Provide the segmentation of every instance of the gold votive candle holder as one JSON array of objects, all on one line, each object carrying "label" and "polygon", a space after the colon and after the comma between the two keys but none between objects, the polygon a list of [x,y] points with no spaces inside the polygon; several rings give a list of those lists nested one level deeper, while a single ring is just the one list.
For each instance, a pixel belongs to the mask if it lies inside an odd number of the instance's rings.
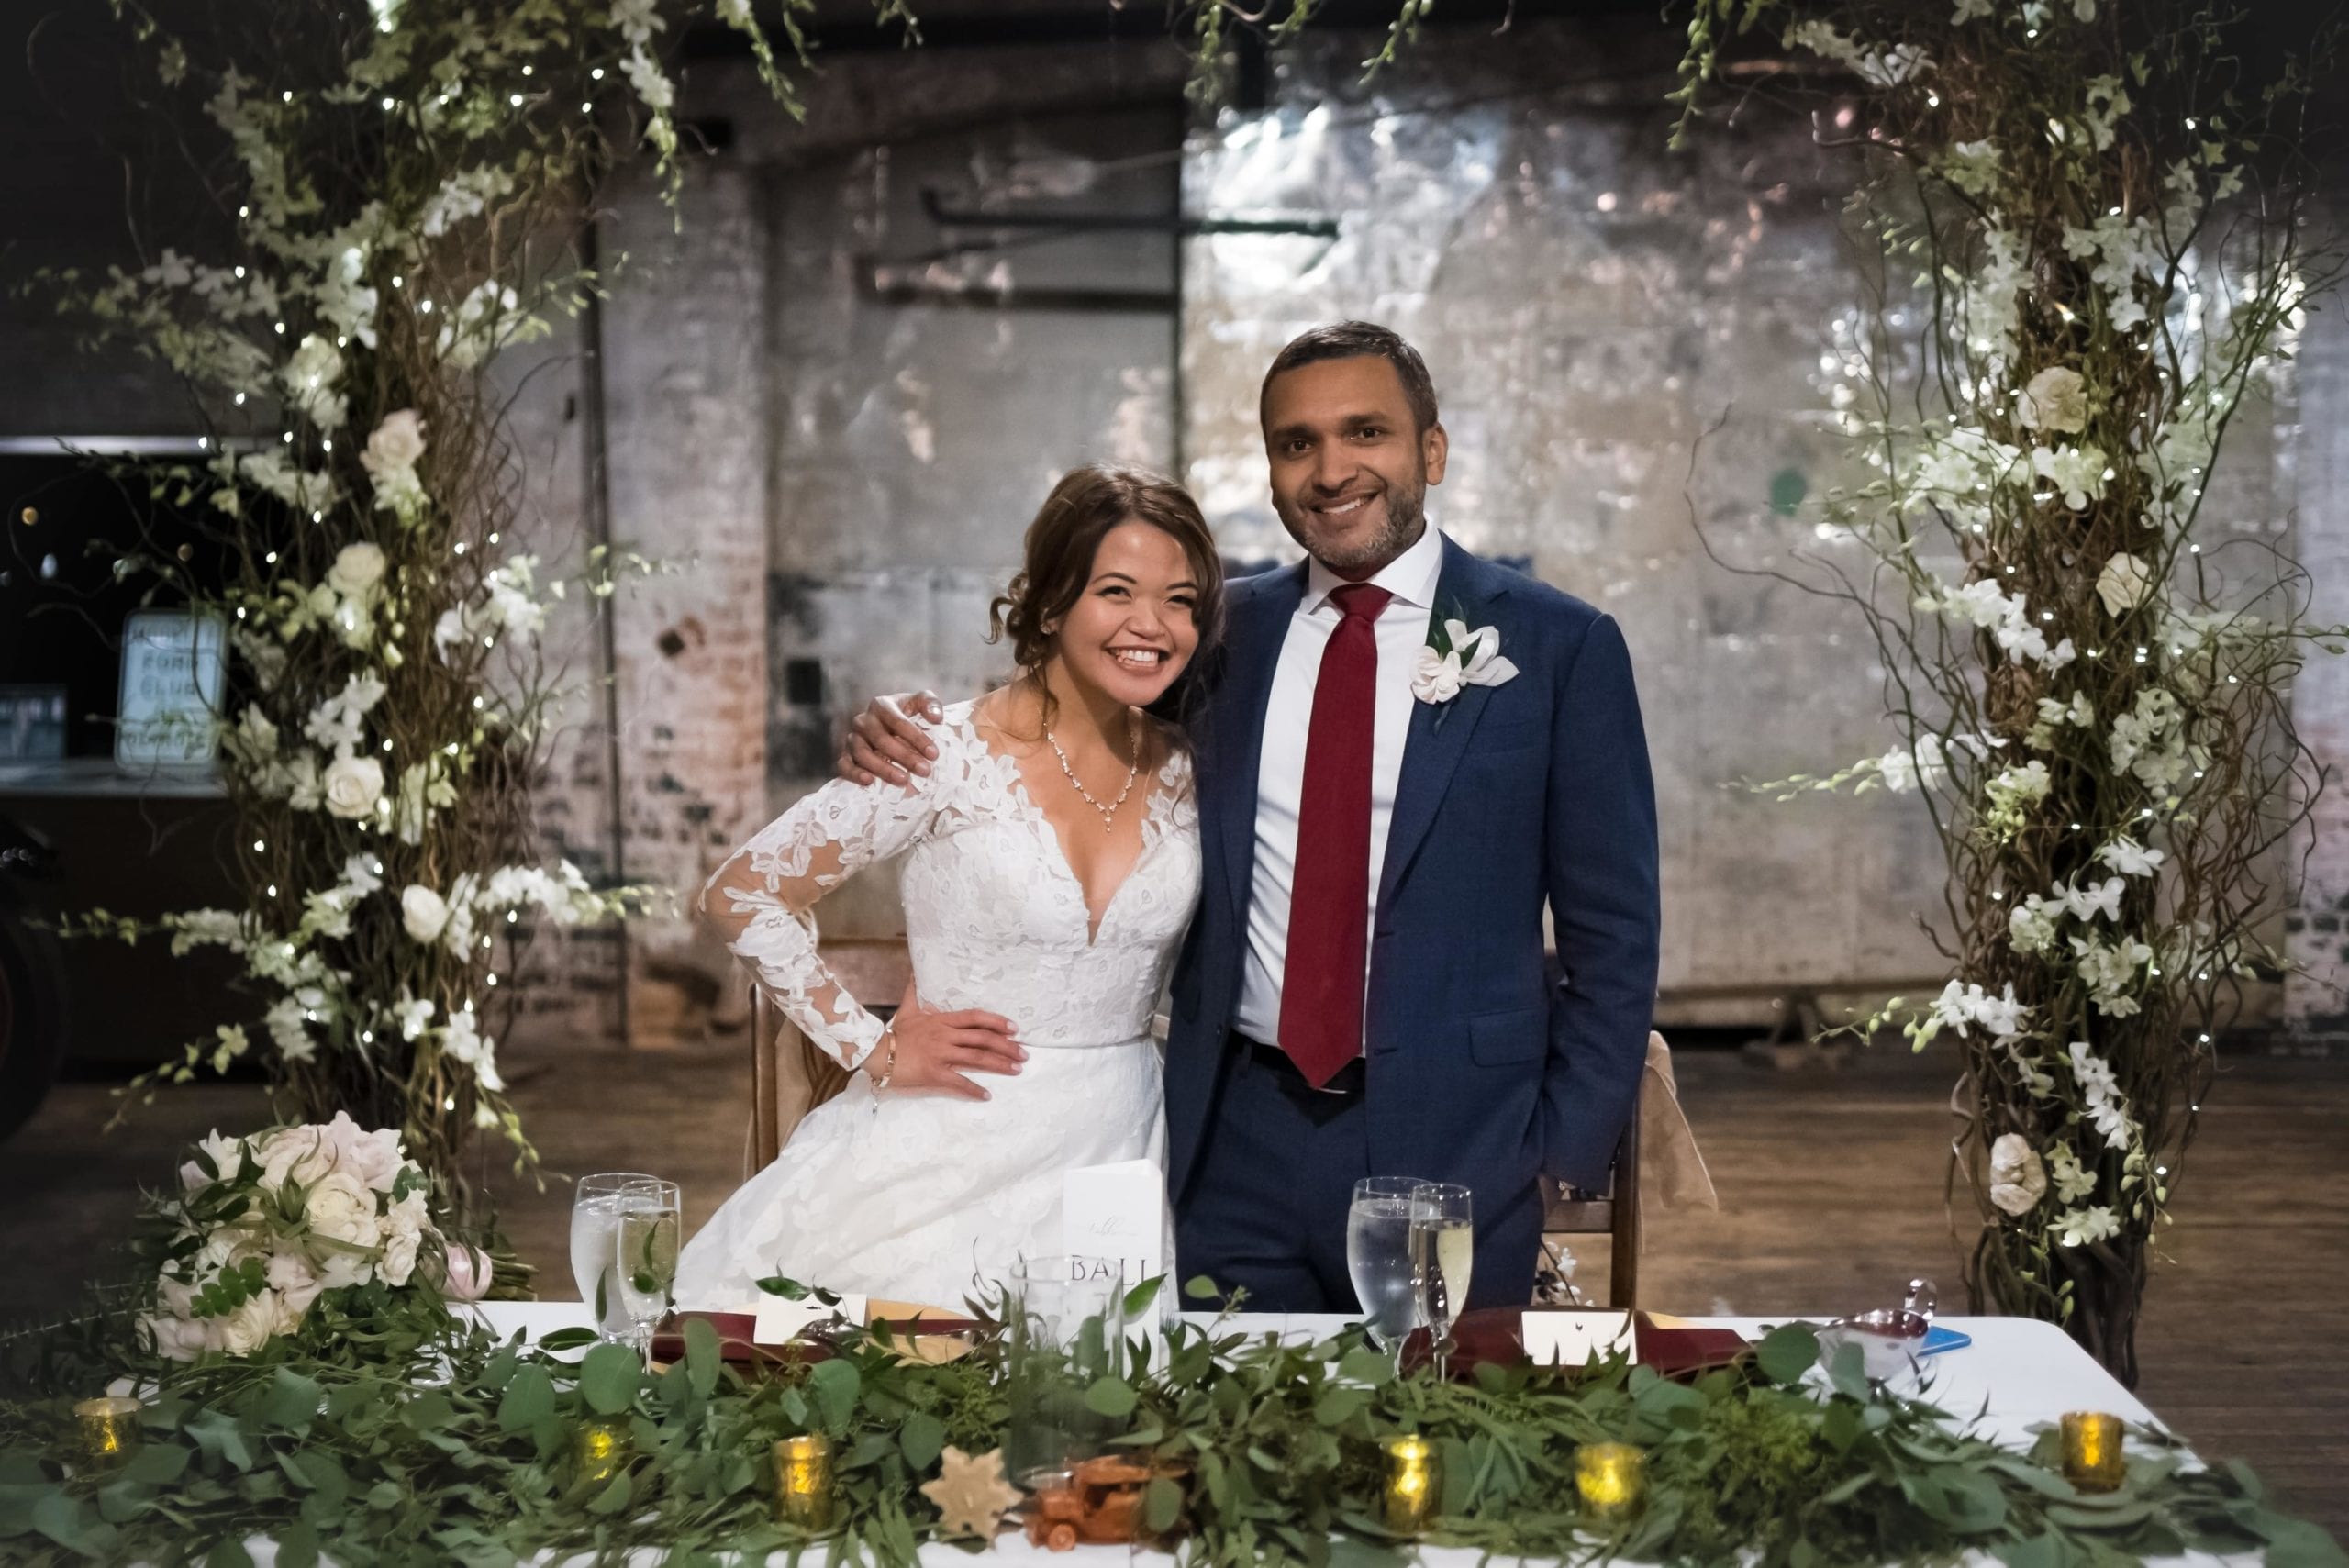
[{"label": "gold votive candle holder", "polygon": [[1423,1436],[1405,1435],[1386,1440],[1383,1445],[1386,1463],[1382,1514],[1386,1528],[1397,1535],[1414,1536],[1423,1532],[1440,1507],[1442,1486],[1442,1461],[1434,1444]]},{"label": "gold votive candle holder", "polygon": [[2117,1489],[2123,1482],[2126,1471],[2122,1424],[2118,1417],[2103,1412],[2074,1411],[2061,1416],[2061,1472],[2076,1489],[2087,1493],[2107,1493]]},{"label": "gold votive candle holder", "polygon": [[100,1396],[79,1401],[74,1407],[80,1460],[90,1468],[110,1468],[128,1460],[139,1445],[137,1419],[142,1405],[137,1399],[125,1396]]},{"label": "gold votive candle holder", "polygon": [[775,1440],[771,1451],[775,1486],[775,1507],[778,1519],[815,1533],[830,1527],[834,1514],[833,1451],[829,1439],[819,1433],[805,1433]]},{"label": "gold votive candle holder", "polygon": [[599,1485],[609,1481],[627,1466],[632,1453],[632,1441],[627,1421],[618,1419],[592,1418],[582,1421],[574,1434],[573,1454],[579,1481]]},{"label": "gold votive candle holder", "polygon": [[1636,1517],[1645,1503],[1646,1481],[1643,1451],[1635,1446],[1619,1441],[1581,1444],[1575,1451],[1575,1483],[1584,1518],[1597,1523],[1613,1524]]}]

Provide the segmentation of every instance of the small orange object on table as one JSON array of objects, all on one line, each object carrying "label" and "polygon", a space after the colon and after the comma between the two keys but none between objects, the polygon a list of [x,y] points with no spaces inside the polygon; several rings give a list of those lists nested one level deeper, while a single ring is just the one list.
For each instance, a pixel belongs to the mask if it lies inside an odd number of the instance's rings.
[{"label": "small orange object on table", "polygon": [[1030,1502],[1026,1531],[1031,1543],[1055,1551],[1071,1550],[1081,1541],[1095,1544],[1131,1544],[1145,1538],[1142,1511],[1150,1482],[1160,1477],[1176,1478],[1185,1473],[1179,1466],[1152,1464],[1128,1456],[1105,1456],[1078,1462],[1066,1475],[1037,1489]]}]

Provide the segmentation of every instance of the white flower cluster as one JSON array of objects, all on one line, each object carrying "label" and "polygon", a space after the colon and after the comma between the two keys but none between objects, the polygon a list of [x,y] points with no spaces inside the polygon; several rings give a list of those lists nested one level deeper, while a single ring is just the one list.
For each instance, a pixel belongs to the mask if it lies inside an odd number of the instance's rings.
[{"label": "white flower cluster", "polygon": [[2066,506],[2074,512],[2085,510],[2090,500],[2101,497],[2112,473],[2109,457],[2099,447],[2086,442],[2053,448],[2035,447],[2029,455],[2032,472],[2060,494]]},{"label": "white flower cluster", "polygon": [[550,330],[546,323],[520,307],[516,291],[491,279],[477,284],[443,322],[437,341],[438,351],[448,365],[458,370],[475,368],[496,351],[511,344],[543,336]]},{"label": "white flower cluster", "polygon": [[1933,62],[1921,48],[1908,43],[1873,49],[1844,34],[1829,23],[1813,19],[1788,28],[1782,39],[1786,49],[1801,49],[1846,67],[1873,87],[1891,87],[1914,80],[1933,70]]},{"label": "white flower cluster", "polygon": [[332,341],[315,333],[305,335],[293,356],[280,373],[287,405],[328,434],[340,428],[348,420],[348,400],[338,388],[343,373],[343,359]]},{"label": "white flower cluster", "polygon": [[426,203],[421,218],[421,232],[428,238],[441,238],[454,223],[483,214],[490,201],[509,194],[517,187],[512,173],[506,169],[484,165],[450,176]]},{"label": "white flower cluster", "polygon": [[440,1239],[427,1206],[428,1179],[406,1156],[396,1129],[362,1130],[345,1112],[328,1123],[282,1128],[252,1139],[206,1138],[180,1173],[180,1193],[163,1209],[195,1251],[161,1272],[154,1309],[140,1319],[162,1355],[184,1362],[206,1353],[248,1356],[276,1336],[295,1332],[322,1293],[379,1282],[397,1289],[414,1281],[420,1251]]},{"label": "white flower cluster", "polygon": [[2154,950],[2143,940],[2124,934],[2109,942],[2095,935],[2072,935],[2066,940],[2076,958],[2076,971],[2088,986],[2091,998],[2100,1015],[2117,1018],[2134,1016],[2143,1009],[2134,994],[2141,976],[2155,957]]},{"label": "white flower cluster", "polygon": [[486,647],[494,645],[497,632],[526,642],[544,627],[546,606],[537,595],[535,556],[518,553],[484,575],[481,596],[444,610],[434,626],[434,644],[445,660],[457,646],[478,639]]},{"label": "white flower cluster", "polygon": [[1856,763],[1854,773],[1875,773],[1889,794],[1907,794],[1920,789],[1932,792],[1947,781],[1952,757],[1961,753],[1980,760],[2006,745],[2004,739],[1972,735],[1956,735],[1945,741],[1937,733],[1926,732],[1918,735],[1913,749],[1896,748],[1880,757]]},{"label": "white flower cluster", "polygon": [[1965,1038],[1976,1025],[1993,1040],[2018,1036],[2028,1027],[2032,1009],[2016,999],[2011,983],[2003,987],[2000,995],[1990,995],[1981,985],[1952,979],[1930,1006],[1927,1025],[1916,1042],[1920,1047],[1944,1027]]},{"label": "white flower cluster", "polygon": [[2126,1151],[2136,1135],[2136,1125],[2126,1110],[2115,1074],[2108,1062],[2095,1054],[2087,1041],[2072,1041],[2067,1048],[2069,1061],[2083,1098],[2086,1112],[2109,1149]]},{"label": "white flower cluster", "polygon": [[423,424],[416,410],[409,408],[388,413],[372,434],[359,460],[372,480],[375,508],[391,511],[405,524],[413,528],[421,520],[428,499],[415,467],[427,450]]},{"label": "white flower cluster", "polygon": [[1963,526],[1988,517],[1987,500],[1994,487],[2025,473],[2021,449],[1994,439],[1974,426],[1928,427],[1906,448],[1901,488],[1904,509],[1930,504],[1952,511]]},{"label": "white flower cluster", "polygon": [[2160,792],[2173,791],[2189,771],[2202,765],[2203,760],[2188,742],[2185,710],[2176,695],[2163,687],[2150,686],[2141,690],[2130,712],[2114,718],[2108,740],[2108,754],[2115,773],[2132,774],[2149,788]]},{"label": "white flower cluster", "polygon": [[1981,578],[1956,587],[1921,595],[1915,601],[1916,609],[1989,631],[1998,646],[2014,659],[2032,662],[2051,673],[2072,663],[2077,652],[2069,636],[2050,646],[2041,623],[2034,619],[2023,596],[2005,593],[1995,579]]},{"label": "white flower cluster", "polygon": [[2035,758],[2024,763],[2008,767],[1986,782],[1980,821],[1984,831],[1998,839],[2009,837],[2026,824],[2027,808],[2045,799],[2052,789],[2053,779],[2044,762]]}]

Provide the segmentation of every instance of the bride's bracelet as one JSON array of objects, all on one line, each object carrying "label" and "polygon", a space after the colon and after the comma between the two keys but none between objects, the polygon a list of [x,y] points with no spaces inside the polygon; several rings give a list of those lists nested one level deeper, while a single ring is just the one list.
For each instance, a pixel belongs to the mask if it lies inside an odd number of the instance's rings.
[{"label": "bride's bracelet", "polygon": [[885,1046],[886,1053],[882,1064],[882,1070],[872,1081],[873,1089],[876,1095],[889,1087],[894,1076],[896,1053],[896,1041],[893,1023],[885,1027],[883,1037],[876,1043],[876,1051]]}]

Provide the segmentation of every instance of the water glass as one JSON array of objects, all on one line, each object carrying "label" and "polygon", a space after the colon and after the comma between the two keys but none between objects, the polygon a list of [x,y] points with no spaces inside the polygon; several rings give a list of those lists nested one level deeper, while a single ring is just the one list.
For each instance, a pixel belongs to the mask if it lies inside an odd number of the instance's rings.
[{"label": "water glass", "polygon": [[1116,1258],[1061,1255],[1019,1259],[1002,1286],[1008,1411],[1004,1446],[1005,1470],[1013,1480],[1030,1489],[1055,1482],[1082,1461],[1104,1453],[1125,1423],[1091,1409],[1085,1394],[1100,1379],[1129,1374],[1122,1263]]},{"label": "water glass", "polygon": [[634,1184],[656,1182],[657,1178],[643,1173],[603,1173],[582,1177],[575,1185],[571,1234],[571,1260],[579,1296],[594,1316],[598,1333],[606,1340],[618,1341],[627,1338],[627,1320],[622,1311],[614,1269],[618,1252],[618,1196],[623,1189]]},{"label": "water glass", "polygon": [[1348,1271],[1372,1341],[1398,1361],[1405,1339],[1421,1320],[1410,1244],[1411,1195],[1424,1184],[1419,1178],[1382,1176],[1363,1179],[1354,1184],[1348,1215],[1346,1250]]},{"label": "water glass", "polygon": [[676,1183],[651,1179],[623,1186],[617,1196],[615,1281],[621,1313],[627,1322],[627,1341],[647,1357],[654,1327],[672,1307],[681,1234],[681,1190]]},{"label": "water glass", "polygon": [[1448,1375],[1448,1357],[1454,1345],[1451,1332],[1468,1297],[1475,1250],[1471,1193],[1465,1186],[1425,1182],[1415,1187],[1410,1197],[1409,1245],[1420,1316],[1430,1331],[1435,1373],[1440,1380]]}]

